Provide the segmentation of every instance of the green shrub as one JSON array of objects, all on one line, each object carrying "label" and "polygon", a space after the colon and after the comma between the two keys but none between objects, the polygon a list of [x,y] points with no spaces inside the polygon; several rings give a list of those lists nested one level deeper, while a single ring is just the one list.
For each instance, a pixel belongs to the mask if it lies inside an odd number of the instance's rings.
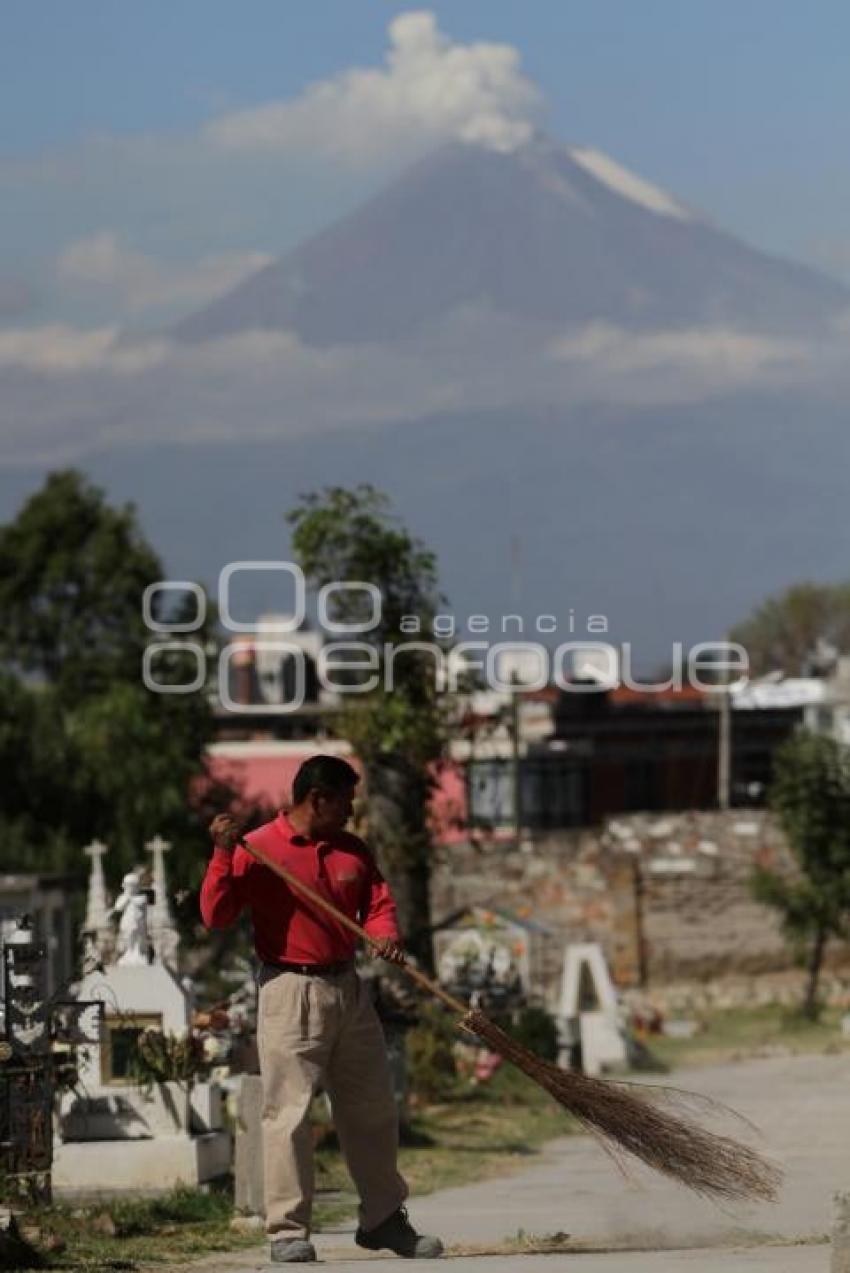
[{"label": "green shrub", "polygon": [[[460,1040],[453,1018],[438,1006],[426,1003],[421,1006],[418,1025],[407,1034],[406,1043],[409,1082],[412,1092],[424,1101],[443,1101],[460,1098],[473,1089],[483,1094],[489,1086],[498,1091],[511,1102],[525,1103],[529,1098],[525,1089],[530,1085],[507,1064],[496,1072],[501,1075],[502,1069],[513,1071],[510,1077],[501,1077],[494,1086],[493,1080],[477,1085],[471,1075],[464,1076],[459,1069],[456,1057],[456,1046]],[[554,1018],[542,1007],[528,1006],[514,1016],[498,1020],[498,1024],[524,1046],[545,1060],[556,1061],[558,1052],[557,1028]]]},{"label": "green shrub", "polygon": [[525,1047],[543,1059],[554,1062],[558,1055],[558,1036],[555,1018],[543,1008],[538,1006],[526,1006],[512,1021],[502,1022],[503,1028]]},{"label": "green shrub", "polygon": [[478,1083],[471,1087],[465,1099],[475,1102],[486,1102],[503,1108],[521,1106],[537,1106],[547,1103],[550,1099],[543,1090],[509,1062],[504,1062],[487,1081]]},{"label": "green shrub", "polygon": [[133,1077],[142,1089],[150,1088],[153,1084],[174,1081],[190,1083],[204,1071],[205,1063],[200,1039],[190,1034],[184,1037],[154,1029],[146,1029],[139,1035],[131,1061],[130,1071]]},{"label": "green shrub", "polygon": [[452,1018],[436,1005],[424,1004],[420,1007],[418,1024],[406,1034],[406,1049],[409,1081],[412,1092],[423,1101],[443,1101],[457,1095],[459,1082],[454,1050],[457,1039],[457,1032]]}]

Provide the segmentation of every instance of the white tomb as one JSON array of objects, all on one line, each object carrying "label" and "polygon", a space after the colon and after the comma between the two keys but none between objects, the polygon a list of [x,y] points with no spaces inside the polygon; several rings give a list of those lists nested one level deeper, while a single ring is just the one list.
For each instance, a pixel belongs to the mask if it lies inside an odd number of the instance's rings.
[{"label": "white tomb", "polygon": [[[168,908],[163,855],[169,846],[158,837],[147,846],[154,856],[155,897],[152,906],[138,871],[125,875],[116,905],[108,906],[101,862],[106,847],[95,843],[87,850],[92,866],[86,922],[89,951],[104,962],[84,977],[76,992],[80,999],[102,1001],[104,1009],[99,1042],[80,1053],[78,1090],[65,1094],[60,1102],[52,1179],[56,1190],[83,1192],[165,1190],[179,1183],[195,1185],[228,1172],[231,1159],[231,1138],[222,1128],[220,1089],[214,1084],[170,1081],[140,1084],[133,1067],[140,1034],[147,1029],[184,1039],[191,1029],[192,1000],[175,972],[179,938]],[[120,916],[117,939],[109,924],[109,916]]]},{"label": "white tomb", "polygon": [[621,1016],[615,989],[601,947],[595,943],[569,945],[565,952],[559,1015],[566,1028],[567,1035],[577,1036],[581,1046],[582,1070],[589,1075],[596,1076],[611,1067],[625,1066],[627,1062],[626,1042],[621,1025]]}]

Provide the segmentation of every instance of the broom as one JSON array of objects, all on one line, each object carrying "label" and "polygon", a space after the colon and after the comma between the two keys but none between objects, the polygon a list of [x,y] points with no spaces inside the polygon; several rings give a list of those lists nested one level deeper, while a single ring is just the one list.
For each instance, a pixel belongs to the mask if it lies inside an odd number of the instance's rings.
[{"label": "broom", "polygon": [[[500,1028],[478,1009],[471,1009],[414,966],[406,962],[400,965],[410,978],[459,1017],[458,1026],[517,1067],[565,1108],[584,1128],[601,1138],[605,1148],[623,1149],[656,1170],[704,1196],[727,1199],[750,1198],[765,1201],[774,1201],[782,1178],[780,1170],[749,1147],[729,1137],[710,1132],[688,1120],[659,1107],[656,1098],[670,1095],[669,1090],[598,1079],[559,1067],[540,1058]],[[249,854],[295,890],[377,951],[380,945],[358,924],[310,886],[239,837],[239,843]]]}]

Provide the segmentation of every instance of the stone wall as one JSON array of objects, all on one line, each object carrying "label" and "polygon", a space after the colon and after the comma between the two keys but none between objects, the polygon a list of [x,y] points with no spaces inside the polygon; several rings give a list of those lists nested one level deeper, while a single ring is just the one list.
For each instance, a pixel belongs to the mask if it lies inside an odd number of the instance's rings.
[{"label": "stone wall", "polygon": [[[772,1006],[778,1006],[791,1011],[800,1007],[804,999],[807,977],[804,970],[795,968],[763,973],[756,977],[738,974],[722,975],[710,981],[684,980],[657,983],[646,990],[628,989],[622,995],[625,1006],[645,1017],[654,1011],[660,1012],[664,1019],[680,1017],[701,1019],[716,1012],[733,1009],[747,1011]],[[850,1008],[850,966],[846,962],[842,968],[833,967],[823,972],[819,982],[819,999],[824,1006],[847,1012]]]},{"label": "stone wall", "polygon": [[599,941],[607,956],[616,982],[624,988],[639,983],[641,939],[650,985],[686,978],[701,981],[728,975],[786,969],[793,963],[775,912],[752,900],[748,882],[756,863],[790,873],[795,868],[781,832],[768,812],[740,811],[620,816],[599,828],[553,833],[526,840],[520,850],[505,844],[480,847],[460,843],[447,848],[433,878],[433,914],[435,921],[470,903],[508,911],[547,925],[553,932],[536,986],[552,1004],[559,990],[563,948],[570,942]]}]

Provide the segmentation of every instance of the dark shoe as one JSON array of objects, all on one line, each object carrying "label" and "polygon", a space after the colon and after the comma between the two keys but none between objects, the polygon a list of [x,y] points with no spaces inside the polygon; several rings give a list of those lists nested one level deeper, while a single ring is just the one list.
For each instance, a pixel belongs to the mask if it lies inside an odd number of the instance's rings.
[{"label": "dark shoe", "polygon": [[315,1262],[317,1258],[315,1248],[312,1243],[305,1239],[293,1237],[294,1238],[279,1238],[272,1240],[270,1250],[270,1259],[272,1263],[301,1262]]},{"label": "dark shoe", "polygon": [[410,1222],[405,1208],[401,1207],[378,1226],[368,1231],[358,1228],[355,1235],[355,1241],[359,1246],[372,1250],[388,1249],[404,1258],[436,1258],[443,1254],[443,1245],[438,1237],[417,1234]]}]

